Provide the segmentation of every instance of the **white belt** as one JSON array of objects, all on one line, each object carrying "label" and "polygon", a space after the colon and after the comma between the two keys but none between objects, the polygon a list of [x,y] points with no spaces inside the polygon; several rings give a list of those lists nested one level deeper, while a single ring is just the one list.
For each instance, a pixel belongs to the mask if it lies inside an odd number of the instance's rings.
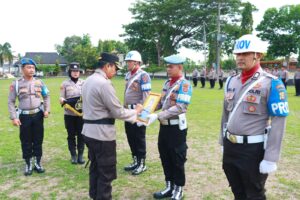
[{"label": "white belt", "polygon": [[23,110],[22,109],[21,114],[29,115],[30,114],[34,114],[38,113],[41,109],[39,108],[35,108],[37,109],[27,110]]},{"label": "white belt", "polygon": [[230,142],[234,143],[243,144],[245,140],[248,144],[259,143],[264,142],[264,134],[249,136],[244,136],[234,135],[227,131],[226,133],[226,137]]},{"label": "white belt", "polygon": [[178,125],[179,123],[179,119],[170,119],[166,120],[160,120],[161,125]]},{"label": "white belt", "polygon": [[130,104],[126,106],[126,108],[131,109],[135,109],[136,107],[136,105],[134,104]]}]

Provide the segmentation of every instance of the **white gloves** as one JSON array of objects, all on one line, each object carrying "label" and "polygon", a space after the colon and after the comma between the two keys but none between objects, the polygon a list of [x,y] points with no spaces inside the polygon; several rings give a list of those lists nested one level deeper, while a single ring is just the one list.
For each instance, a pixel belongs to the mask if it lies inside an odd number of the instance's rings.
[{"label": "white gloves", "polygon": [[146,126],[148,126],[154,122],[158,117],[158,115],[154,113],[151,114],[147,117],[149,118],[148,123]]},{"label": "white gloves", "polygon": [[277,169],[277,164],[274,162],[263,160],[262,160],[260,164],[259,169],[260,173],[264,174],[268,174],[276,171]]},{"label": "white gloves", "polygon": [[138,121],[137,124],[138,127],[144,126],[146,125],[142,122]]},{"label": "white gloves", "polygon": [[148,117],[148,123],[147,124],[143,122],[138,121],[137,124],[138,127],[144,126],[148,126],[154,122],[158,117],[158,115],[154,113],[153,114],[149,114]]}]

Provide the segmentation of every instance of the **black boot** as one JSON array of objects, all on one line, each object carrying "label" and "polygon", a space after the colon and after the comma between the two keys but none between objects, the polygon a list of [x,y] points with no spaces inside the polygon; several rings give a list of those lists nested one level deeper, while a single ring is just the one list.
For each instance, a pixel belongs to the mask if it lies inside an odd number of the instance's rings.
[{"label": "black boot", "polygon": [[25,163],[26,161],[25,165],[25,169],[24,174],[25,176],[29,176],[32,175],[32,170],[33,172],[32,166],[32,162],[30,157],[29,159],[25,159]]},{"label": "black boot", "polygon": [[77,164],[77,155],[75,154],[76,155],[71,155],[71,163],[73,164]]},{"label": "black boot", "polygon": [[127,166],[124,167],[125,172],[126,171],[130,171],[134,170],[137,166],[138,165],[137,158],[136,156],[133,156],[133,162]]},{"label": "black boot", "polygon": [[171,200],[181,200],[183,197],[183,187],[181,186],[174,185],[174,190],[173,188]]},{"label": "black boot", "polygon": [[80,164],[84,164],[85,162],[85,160],[83,158],[83,152],[79,152],[81,153],[78,153],[78,158],[77,163]]},{"label": "black boot", "polygon": [[158,192],[155,192],[153,195],[154,198],[157,199],[162,199],[167,197],[171,197],[172,195],[172,191],[173,189],[171,181],[166,181],[166,188]]},{"label": "black boot", "polygon": [[42,166],[40,162],[41,161],[41,157],[36,157],[35,159],[34,170],[38,173],[44,173],[45,171],[45,170]]},{"label": "black boot", "polygon": [[138,175],[145,171],[146,171],[147,168],[145,164],[145,160],[143,157],[142,159],[138,159],[138,164],[136,168],[132,171],[132,175]]}]

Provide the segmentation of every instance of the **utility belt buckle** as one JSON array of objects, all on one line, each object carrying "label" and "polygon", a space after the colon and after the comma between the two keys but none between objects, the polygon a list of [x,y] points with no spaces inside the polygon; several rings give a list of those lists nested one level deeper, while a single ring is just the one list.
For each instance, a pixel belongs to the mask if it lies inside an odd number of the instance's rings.
[{"label": "utility belt buckle", "polygon": [[30,115],[38,113],[40,110],[40,108],[35,108],[37,109],[27,110],[23,110],[22,109],[21,114]]},{"label": "utility belt buckle", "polygon": [[230,133],[228,131],[226,132],[230,135],[227,137],[229,141],[235,144],[237,143],[237,139],[236,135],[234,135]]}]

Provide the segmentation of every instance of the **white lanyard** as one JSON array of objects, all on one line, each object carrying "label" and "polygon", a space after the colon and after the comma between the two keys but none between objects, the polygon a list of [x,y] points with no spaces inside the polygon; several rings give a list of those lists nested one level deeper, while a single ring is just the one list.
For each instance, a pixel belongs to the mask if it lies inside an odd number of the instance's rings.
[{"label": "white lanyard", "polygon": [[171,89],[165,99],[163,103],[162,107],[162,109],[169,98],[172,93],[175,89],[179,83],[183,78],[181,78],[178,80],[177,81]]},{"label": "white lanyard", "polygon": [[141,75],[143,71],[141,69],[131,81],[130,79],[130,81],[127,88],[126,87],[125,94],[126,94],[128,90],[135,80],[137,80]]},{"label": "white lanyard", "polygon": [[266,76],[260,76],[259,79],[258,79],[251,84],[244,92],[240,97],[232,112],[231,113],[227,122],[227,124],[228,126],[230,122],[232,118],[232,117],[236,111],[238,107],[242,101],[247,92],[249,92],[249,90],[253,88],[256,84],[266,78],[264,77]]}]

